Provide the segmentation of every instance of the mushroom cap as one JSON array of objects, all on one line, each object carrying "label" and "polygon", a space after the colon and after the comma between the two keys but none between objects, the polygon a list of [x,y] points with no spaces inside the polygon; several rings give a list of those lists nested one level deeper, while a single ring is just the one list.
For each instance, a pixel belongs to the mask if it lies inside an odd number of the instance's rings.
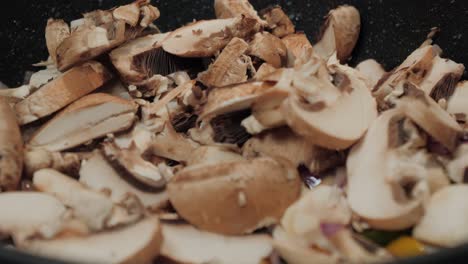
[{"label": "mushroom cap", "polygon": [[264,31],[256,33],[253,38],[249,45],[248,54],[252,56],[256,56],[274,67],[279,68],[286,64],[287,52],[288,51],[284,43],[277,37],[270,33]]},{"label": "mushroom cap", "polygon": [[[278,221],[288,206],[298,198],[300,192],[301,182],[295,170],[288,168],[269,158],[258,158],[250,161],[236,161],[198,166],[197,165],[188,167],[179,172],[172,178],[167,187],[171,203],[179,214],[190,223],[199,228],[209,231],[228,235],[245,234]],[[220,201],[213,204],[213,199]],[[242,218],[237,217],[242,214]]]},{"label": "mushroom cap", "polygon": [[86,236],[57,237],[49,240],[42,240],[36,239],[25,241],[16,246],[21,249],[33,254],[65,261],[81,263],[117,263],[121,264],[142,263],[148,263],[154,259],[159,253],[162,241],[161,227],[157,217],[149,217],[134,224],[111,230]]},{"label": "mushroom cap", "polygon": [[436,192],[430,199],[426,207],[425,215],[413,230],[413,236],[417,239],[436,245],[444,247],[454,247],[468,241],[468,230],[467,226],[468,220],[468,205],[466,201],[468,198],[468,185],[464,184],[454,184],[446,187]]},{"label": "mushroom cap", "polygon": [[232,236],[224,236],[199,230],[189,225],[181,224],[163,224],[162,230],[164,239],[161,250],[161,255],[169,259],[178,263],[207,263],[213,261],[226,264],[257,264],[262,263],[262,260],[268,257],[272,251],[272,242],[270,237],[266,235]]},{"label": "mushroom cap", "polygon": [[60,151],[74,147],[96,138],[104,136],[109,133],[113,133],[127,129],[133,124],[137,106],[131,101],[117,97],[102,93],[95,93],[84,97],[76,101],[63,110],[39,129],[33,136],[28,144],[31,147],[39,147],[44,148],[50,151]]},{"label": "mushroom cap", "polygon": [[[399,182],[392,182],[391,178],[394,171],[390,164],[392,158],[390,146],[392,138],[399,136],[391,134],[397,132],[391,129],[394,123],[404,118],[404,112],[400,109],[393,109],[383,112],[373,123],[362,140],[350,150],[346,164],[348,179],[347,187],[348,201],[352,211],[375,228],[387,230],[399,230],[407,228],[417,223],[423,213],[421,199],[417,198],[409,199],[400,195],[404,191]],[[402,175],[409,177],[412,175]]]}]

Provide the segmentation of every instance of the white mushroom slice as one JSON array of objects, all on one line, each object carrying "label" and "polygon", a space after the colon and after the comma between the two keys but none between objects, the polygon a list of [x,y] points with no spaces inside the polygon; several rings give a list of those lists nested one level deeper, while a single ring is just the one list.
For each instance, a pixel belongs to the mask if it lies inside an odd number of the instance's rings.
[{"label": "white mushroom slice", "polygon": [[29,85],[23,85],[21,86],[16,88],[12,88],[0,89],[0,96],[5,97],[3,98],[9,102],[7,103],[12,103],[13,105],[29,96],[34,89],[35,88]]},{"label": "white mushroom slice", "polygon": [[428,95],[412,84],[408,83],[404,84],[405,96],[397,101],[397,105],[403,108],[405,114],[430,135],[451,151],[454,150],[458,142],[458,136],[462,129],[452,117],[445,111]]},{"label": "white mushroom slice", "polygon": [[65,21],[61,20],[56,20],[51,18],[47,21],[47,25],[45,31],[45,38],[48,51],[51,58],[56,63],[56,48],[60,45],[62,41],[70,36],[70,27]]},{"label": "white mushroom slice", "polygon": [[50,151],[60,151],[74,147],[84,143],[90,140],[104,136],[109,133],[113,133],[127,129],[133,124],[137,107],[133,102],[109,95],[100,93],[96,93],[84,97],[70,105],[49,121],[33,136],[28,145],[34,148],[43,148]]},{"label": "white mushroom slice", "polygon": [[265,260],[271,253],[273,249],[270,236],[264,235],[237,236],[224,236],[217,234],[202,231],[188,225],[168,224],[163,224],[162,230],[164,239],[161,249],[161,255],[177,263],[189,263],[198,264],[216,262],[214,263],[233,264],[258,264]]},{"label": "white mushroom slice", "polygon": [[457,183],[464,183],[468,182],[468,146],[467,144],[463,144],[461,145],[460,145],[455,153],[454,157],[446,166],[447,171],[449,176],[451,180]]},{"label": "white mushroom slice", "polygon": [[342,62],[345,62],[351,54],[356,44],[359,37],[361,23],[360,22],[360,16],[359,12],[355,7],[347,5],[343,5],[329,12],[323,25],[320,39],[314,46],[314,51],[327,61],[336,51],[337,58]]},{"label": "white mushroom slice", "polygon": [[280,38],[286,36],[295,32],[295,28],[294,25],[288,16],[283,11],[280,6],[273,6],[265,9],[260,12],[263,19],[267,21],[268,28],[272,31],[273,35],[274,35]]},{"label": "white mushroom slice", "polygon": [[61,152],[50,152],[44,149],[37,149],[27,150],[24,154],[24,173],[29,177],[31,177],[35,171],[42,169],[49,168],[68,174],[76,174],[80,167],[82,160],[90,155],[90,153],[79,153],[71,152],[67,153]]},{"label": "white mushroom slice", "polygon": [[404,152],[396,152],[396,148],[407,135],[400,127],[401,121],[405,119],[402,109],[392,109],[384,112],[371,126],[362,140],[352,148],[347,160],[348,189],[347,191],[349,204],[352,210],[372,227],[387,230],[401,230],[412,226],[418,222],[423,213],[422,206],[422,201],[430,191],[425,180],[426,171],[423,166],[418,166],[418,162],[414,160],[408,160]]},{"label": "white mushroom slice", "polygon": [[307,37],[305,33],[297,33],[291,34],[286,36],[281,39],[287,49],[288,53],[288,62],[287,67],[293,67],[297,63],[301,62],[305,58],[306,58],[313,53],[313,48],[310,42]]},{"label": "white mushroom slice", "polygon": [[129,25],[134,27],[138,25],[139,20],[140,16],[140,12],[139,3],[137,2],[133,2],[133,3],[125,5],[115,8],[112,12],[114,18],[116,19],[125,21]]},{"label": "white mushroom slice", "polygon": [[21,132],[16,119],[15,114],[5,98],[0,97],[0,169],[0,191],[8,191],[15,190],[20,182],[23,166],[23,141],[21,136]]},{"label": "white mushroom slice", "polygon": [[19,123],[22,125],[29,123],[51,114],[59,110],[74,101],[98,88],[111,78],[110,73],[100,63],[91,61],[71,69],[44,86],[40,89],[29,96],[24,100],[15,105],[15,110],[17,114]]},{"label": "white mushroom slice", "polygon": [[30,236],[37,235],[48,238],[56,234],[60,229],[66,217],[66,208],[61,202],[51,195],[35,192],[9,192],[0,194],[0,206],[2,209],[2,214],[0,214],[0,233],[4,235],[9,235],[13,236],[15,240]]},{"label": "white mushroom slice", "polygon": [[367,78],[368,87],[372,90],[374,87],[379,81],[386,73],[384,69],[381,64],[380,64],[376,61],[372,59],[368,59],[361,62],[356,66],[356,70],[357,70]]},{"label": "white mushroom slice", "polygon": [[207,101],[202,110],[199,116],[199,120],[208,120],[216,116],[227,113],[234,112],[250,108],[256,99],[264,92],[272,87],[271,84],[264,82],[249,82],[245,83],[223,88],[216,89],[209,93]]},{"label": "white mushroom slice", "polygon": [[187,166],[197,165],[201,165],[216,164],[222,162],[244,161],[245,159],[238,153],[234,152],[234,150],[224,146],[217,146],[211,145],[213,146],[202,146],[198,148],[192,153],[190,157],[187,161]]},{"label": "white mushroom slice", "polygon": [[136,212],[136,216],[128,212],[122,207],[115,205],[111,199],[103,193],[95,191],[86,187],[79,182],[61,173],[51,169],[43,169],[34,173],[33,181],[34,187],[41,191],[53,195],[73,210],[73,214],[79,219],[84,221],[91,230],[99,231],[107,227],[112,227],[121,224],[130,223],[140,218],[142,212]]},{"label": "white mushroom slice", "polygon": [[182,162],[186,161],[194,150],[198,147],[198,144],[183,135],[176,132],[172,126],[167,122],[163,129],[160,133],[156,134],[154,139],[148,149],[148,153],[161,157],[177,161]]},{"label": "white mushroom slice", "polygon": [[206,86],[209,87],[221,87],[247,81],[247,72],[248,64],[242,56],[249,47],[245,41],[239,38],[233,38],[222,51],[213,64],[211,64],[207,70],[198,74],[198,80]]},{"label": "white mushroom slice", "polygon": [[[277,222],[288,206],[298,198],[301,184],[295,168],[288,168],[269,158],[258,158],[250,161],[237,161],[187,167],[175,175],[168,184],[168,191],[171,203],[179,214],[190,223],[202,229],[213,232],[230,235],[250,233],[257,229]],[[219,203],[212,203],[213,199],[218,199]],[[240,214],[243,218],[237,218]]]},{"label": "white mushroom slice", "polygon": [[465,81],[458,84],[453,94],[448,101],[447,110],[449,113],[453,114],[458,122],[462,124],[465,129],[468,128],[468,107],[466,103],[468,96],[468,81]]},{"label": "white mushroom slice", "polygon": [[413,230],[413,236],[425,242],[444,247],[454,247],[468,241],[468,229],[465,227],[468,222],[468,206],[466,202],[468,198],[468,185],[462,184],[456,184],[444,188],[435,193],[428,202],[425,215]]},{"label": "white mushroom slice", "polygon": [[276,68],[272,66],[267,63],[262,63],[258,69],[257,70],[254,77],[255,80],[260,81],[267,76],[271,74],[277,70]]},{"label": "white mushroom slice", "polygon": [[311,171],[315,173],[319,173],[336,166],[342,159],[341,155],[337,152],[318,147],[305,140],[304,138],[293,133],[289,128],[284,127],[269,131],[248,140],[243,147],[243,156],[249,159],[261,155],[269,156],[274,158],[277,157],[287,160],[294,166],[304,165]]},{"label": "white mushroom slice", "polygon": [[287,49],[285,45],[281,40],[281,39],[268,32],[260,32],[255,34],[252,40],[249,44],[248,54],[259,58],[273,66],[279,68],[286,64],[287,53]]},{"label": "white mushroom slice", "polygon": [[150,263],[159,253],[162,241],[161,227],[157,217],[149,217],[132,225],[86,236],[67,236],[46,240],[35,239],[26,241],[17,245],[19,249],[24,250],[32,254],[56,259],[64,261],[93,264],[98,263],[110,263],[114,264],[133,263]]},{"label": "white mushroom slice", "polygon": [[119,174],[104,158],[101,154],[95,153],[91,158],[83,162],[80,171],[80,182],[97,191],[110,190],[110,198],[115,202],[121,201],[127,193],[133,194],[139,198],[144,206],[149,210],[154,211],[162,207],[168,203],[168,196],[165,191],[145,190],[136,186],[122,178]]},{"label": "white mushroom slice", "polygon": [[257,12],[249,2],[248,0],[215,0],[214,3],[215,14],[217,19],[231,18],[238,17],[244,15],[256,19],[260,23],[266,23],[258,16]]},{"label": "white mushroom slice", "polygon": [[32,74],[30,79],[29,81],[29,85],[35,88],[39,88],[60,76],[61,73],[54,67],[50,68],[49,68],[42,70],[41,70]]},{"label": "white mushroom slice", "polygon": [[[297,133],[313,143],[319,146],[330,149],[346,149],[360,139],[367,129],[377,116],[376,103],[364,81],[357,76],[354,69],[342,65],[336,64],[335,82],[339,82],[336,87],[323,77],[314,78],[322,82],[309,82],[311,79],[306,79],[304,84],[307,89],[314,88],[313,92],[318,94],[319,99],[315,102],[311,101],[307,91],[303,97],[296,93],[289,96],[282,105],[282,112],[289,126]],[[331,97],[325,93],[321,95],[322,91],[326,91],[325,88],[331,92],[334,89],[339,95],[334,99],[335,95]],[[318,85],[319,89],[314,87],[312,84]],[[294,79],[296,85],[298,80]],[[331,103],[326,103],[328,99]]]},{"label": "white mushroom slice", "polygon": [[132,98],[129,93],[128,90],[120,80],[115,79],[109,82],[102,87],[98,90],[99,92],[104,93],[118,97],[128,100],[132,99]]},{"label": "white mushroom slice", "polygon": [[260,26],[256,20],[248,17],[238,17],[234,18],[209,20],[201,20],[178,29],[169,34],[169,35],[164,41],[162,46],[165,51],[172,54],[183,57],[208,57],[213,55],[226,46],[234,37],[243,38],[254,34],[259,30]]}]

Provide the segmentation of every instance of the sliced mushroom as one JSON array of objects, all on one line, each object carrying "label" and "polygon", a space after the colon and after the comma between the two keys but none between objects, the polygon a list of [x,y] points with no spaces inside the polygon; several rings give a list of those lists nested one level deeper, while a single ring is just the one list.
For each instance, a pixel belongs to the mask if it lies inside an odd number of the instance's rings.
[{"label": "sliced mushroom", "polygon": [[201,165],[216,164],[222,162],[227,162],[242,161],[246,160],[238,153],[234,151],[236,150],[227,146],[219,146],[213,145],[211,146],[202,146],[196,149],[191,155],[187,162],[187,166],[196,165]]},{"label": "sliced mushroom", "polygon": [[29,86],[30,86],[37,89],[48,83],[53,80],[60,76],[62,74],[55,67],[51,67],[46,69],[33,73],[29,81]]},{"label": "sliced mushroom", "polygon": [[258,69],[257,70],[254,77],[255,80],[260,81],[264,79],[267,76],[271,74],[277,70],[276,68],[272,66],[267,63],[262,63]]},{"label": "sliced mushroom", "polygon": [[26,97],[30,95],[34,88],[35,87],[33,87],[29,85],[23,85],[21,86],[16,88],[12,88],[0,89],[0,96],[1,96],[10,104],[12,104],[12,107],[18,102],[25,99]]},{"label": "sliced mushroom", "polygon": [[463,144],[459,146],[457,150],[454,154],[454,158],[450,161],[448,163],[446,166],[447,172],[451,180],[457,183],[467,183],[468,181],[468,146],[467,144]]},{"label": "sliced mushroom", "polygon": [[0,121],[0,164],[0,191],[11,191],[17,188],[21,178],[23,165],[23,142],[17,120],[15,114],[5,98],[0,96],[0,114],[1,112]]},{"label": "sliced mushroom", "polygon": [[381,64],[380,64],[376,61],[372,59],[368,59],[361,62],[356,66],[356,70],[357,70],[367,78],[367,81],[369,89],[373,89],[380,79],[384,78],[383,77],[386,73],[384,69]]},{"label": "sliced mushroom", "polygon": [[252,40],[249,44],[248,54],[255,57],[259,58],[273,66],[279,68],[286,64],[287,53],[287,49],[285,45],[281,40],[281,39],[268,32],[260,32],[255,34]]},{"label": "sliced mushroom", "polygon": [[99,89],[98,92],[103,93],[109,94],[123,99],[130,100],[132,97],[130,95],[128,90],[120,80],[112,80]]},{"label": "sliced mushroom", "polygon": [[209,20],[201,20],[178,29],[169,34],[169,35],[164,41],[162,46],[165,51],[172,54],[183,57],[208,57],[214,55],[223,48],[235,37],[242,38],[250,36],[254,34],[259,30],[260,26],[255,19],[248,17],[237,17],[235,18]]},{"label": "sliced mushroom", "polygon": [[115,205],[111,199],[103,193],[95,191],[86,187],[79,182],[61,173],[51,169],[43,169],[34,173],[33,182],[34,186],[39,190],[51,194],[73,210],[73,214],[79,219],[84,221],[91,230],[98,231],[110,227],[135,222],[141,218],[143,212],[139,210],[134,210],[131,212],[119,205]]},{"label": "sliced mushroom", "polygon": [[149,217],[132,225],[86,236],[71,236],[57,237],[53,239],[47,240],[34,239],[22,242],[16,246],[32,254],[56,259],[64,261],[94,264],[95,263],[150,263],[159,253],[162,241],[161,227],[157,217]]},{"label": "sliced mushroom", "polygon": [[144,206],[151,211],[155,211],[168,203],[168,196],[166,192],[161,190],[146,190],[129,182],[120,175],[105,159],[100,153],[95,153],[91,158],[83,162],[80,171],[80,182],[97,191],[102,191],[106,190],[110,191],[110,198],[115,202],[121,201],[127,193],[133,194],[139,198]]},{"label": "sliced mushroom", "polygon": [[34,121],[49,115],[59,110],[74,101],[100,87],[111,78],[110,74],[100,63],[91,61],[71,69],[60,76],[29,96],[24,100],[15,105],[15,110],[17,114],[19,123],[23,125]]},{"label": "sliced mushroom", "polygon": [[[176,174],[168,184],[168,191],[171,202],[178,213],[189,222],[200,228],[205,230],[229,235],[249,233],[257,229],[277,222],[288,206],[298,198],[301,183],[295,169],[288,168],[269,158],[258,158],[250,161],[223,162],[218,164],[198,165],[189,166]],[[217,199],[219,203],[212,203],[212,199]],[[239,219],[237,215],[244,216]]]},{"label": "sliced mushroom", "polygon": [[125,5],[115,8],[112,12],[113,17],[116,19],[125,21],[129,25],[134,27],[138,25],[139,20],[140,16],[140,9],[139,4],[137,1],[130,4]]},{"label": "sliced mushroom", "polygon": [[313,48],[310,42],[307,37],[305,33],[296,33],[285,36],[281,39],[287,49],[288,53],[288,62],[287,67],[293,67],[297,63],[301,62],[305,58],[309,56],[313,52]]},{"label": "sliced mushroom", "polygon": [[321,35],[318,42],[313,46],[316,53],[326,60],[327,60],[336,52],[338,58],[341,62],[345,62],[350,56],[356,44],[359,37],[361,23],[360,22],[360,16],[359,12],[355,7],[347,5],[343,5],[329,12],[323,25],[321,31]]},{"label": "sliced mushroom", "polygon": [[249,2],[248,0],[215,0],[214,3],[215,14],[217,19],[232,18],[242,16],[242,15],[256,19],[260,24],[265,23],[258,15],[257,12]]},{"label": "sliced mushroom", "polygon": [[468,107],[466,104],[466,100],[468,97],[468,81],[465,81],[458,84],[453,94],[448,101],[447,110],[450,113],[454,115],[456,119],[465,129],[468,128]]},{"label": "sliced mushroom", "polygon": [[262,18],[266,20],[269,28],[275,36],[281,38],[295,32],[295,28],[294,25],[288,16],[284,12],[280,6],[272,6],[261,11],[260,14]]},{"label": "sliced mushroom", "polygon": [[431,198],[428,203],[424,217],[420,221],[413,230],[413,236],[425,242],[444,247],[454,247],[468,241],[468,231],[465,224],[468,223],[468,207],[465,201],[468,196],[468,185],[462,184],[456,184],[444,188],[435,193]]},{"label": "sliced mushroom", "polygon": [[248,65],[245,59],[242,55],[246,52],[249,46],[245,41],[236,37],[230,41],[217,58],[209,67],[207,70],[198,74],[198,80],[206,86],[209,87],[221,87],[247,81],[247,71]]},{"label": "sliced mushroom", "polygon": [[133,102],[109,95],[100,93],[96,93],[84,97],[70,105],[49,121],[33,136],[28,145],[33,148],[43,148],[50,151],[60,151],[74,147],[84,143],[90,140],[104,136],[109,133],[113,133],[127,129],[133,124],[137,107]]},{"label": "sliced mushroom", "polygon": [[66,174],[76,175],[80,167],[82,160],[88,157],[91,153],[78,153],[70,152],[66,153],[62,152],[50,152],[44,149],[40,149],[25,150],[24,157],[24,172],[28,177],[32,177],[35,171],[37,171],[41,169],[50,168]]},{"label": "sliced mushroom", "polygon": [[397,101],[397,105],[404,109],[406,115],[410,118],[430,135],[444,146],[450,150],[453,151],[458,143],[458,138],[461,128],[453,118],[445,111],[431,98],[423,91],[411,84],[404,83],[405,96]]},{"label": "sliced mushroom", "polygon": [[247,109],[251,107],[253,103],[262,93],[271,88],[271,84],[264,82],[248,82],[223,88],[216,89],[209,93],[207,101],[202,110],[199,116],[199,120],[209,120],[216,116],[223,114]]},{"label": "sliced mushroom", "polygon": [[423,214],[422,203],[429,192],[426,176],[427,172],[424,163],[418,160],[422,156],[412,155],[418,150],[411,150],[401,146],[407,139],[410,145],[416,144],[409,139],[416,136],[407,133],[415,133],[405,130],[402,126],[405,119],[404,112],[400,109],[394,109],[383,112],[371,126],[363,139],[352,148],[347,160],[348,189],[347,191],[349,204],[354,213],[363,219],[373,228],[388,230],[401,230],[412,226],[417,223]]},{"label": "sliced mushroom", "polygon": [[45,30],[45,38],[48,51],[51,58],[56,63],[56,50],[58,46],[62,43],[62,41],[70,36],[70,28],[68,24],[63,20],[49,19]]},{"label": "sliced mushroom", "polygon": [[192,263],[197,264],[215,262],[229,264],[236,264],[240,263],[247,264],[259,264],[271,254],[272,250],[271,240],[268,235],[233,236],[224,236],[199,230],[188,225],[168,224],[164,224],[162,229],[164,240],[161,249],[161,255],[177,263]]}]

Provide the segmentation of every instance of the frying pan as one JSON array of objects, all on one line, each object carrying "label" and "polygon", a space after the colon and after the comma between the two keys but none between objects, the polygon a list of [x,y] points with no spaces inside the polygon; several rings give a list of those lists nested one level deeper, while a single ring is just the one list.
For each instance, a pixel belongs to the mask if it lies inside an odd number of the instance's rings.
[{"label": "frying pan", "polygon": [[[285,9],[295,24],[297,29],[306,32],[311,41],[315,41],[324,17],[329,10],[341,4],[355,5],[360,10],[362,26],[360,38],[349,64],[354,65],[365,59],[374,58],[388,70],[398,65],[415,49],[423,42],[432,27],[438,27],[442,30],[435,39],[436,44],[440,45],[444,51],[443,56],[468,66],[468,0],[463,0],[293,0],[250,0],[257,10],[273,4],[279,4]],[[9,1],[0,8],[0,46],[1,50],[0,69],[0,81],[13,88],[22,84],[25,71],[38,71],[30,65],[46,58],[47,54],[44,37],[44,29],[48,17],[60,18],[70,21],[79,17],[81,13],[97,9],[105,9],[130,2],[132,0],[63,0],[45,1],[16,0]],[[170,30],[195,19],[212,18],[214,14],[212,4],[213,0],[154,0],[151,2],[161,10],[161,16],[155,23],[164,31]],[[444,250],[434,254],[402,260],[397,263],[403,264],[460,263],[468,263],[468,245],[463,245],[456,248]],[[7,248],[0,248],[0,263],[60,263],[53,261],[35,257]],[[463,79],[468,79],[466,71]]]}]

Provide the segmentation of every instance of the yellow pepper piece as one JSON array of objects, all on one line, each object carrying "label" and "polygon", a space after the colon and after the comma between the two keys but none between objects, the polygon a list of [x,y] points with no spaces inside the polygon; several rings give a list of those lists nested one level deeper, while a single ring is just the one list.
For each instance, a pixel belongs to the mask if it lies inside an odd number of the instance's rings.
[{"label": "yellow pepper piece", "polygon": [[414,256],[421,255],[423,254],[425,250],[424,245],[419,242],[415,239],[411,237],[405,236],[403,236],[391,242],[386,248],[390,253],[397,257],[409,257]]}]

